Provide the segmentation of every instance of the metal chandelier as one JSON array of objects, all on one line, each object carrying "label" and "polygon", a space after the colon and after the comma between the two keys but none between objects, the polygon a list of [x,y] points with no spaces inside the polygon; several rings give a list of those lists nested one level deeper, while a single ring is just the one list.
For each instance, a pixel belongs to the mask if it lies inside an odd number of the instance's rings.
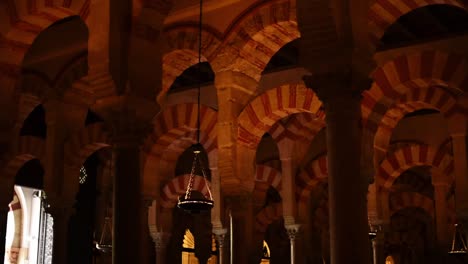
[{"label": "metal chandelier", "polygon": [[[200,0],[199,15],[198,63],[198,68],[199,80],[197,94],[197,143],[192,146],[194,157],[189,179],[186,190],[185,195],[179,197],[177,206],[182,209],[190,213],[197,213],[210,210],[214,207],[214,202],[203,164],[200,159],[200,155],[203,150],[203,146],[200,143],[200,109],[201,105],[200,101],[201,87],[201,70],[200,63],[201,65],[202,42],[202,14],[203,0]],[[205,184],[207,189],[207,195],[201,195],[193,190],[197,167],[199,167]]]}]

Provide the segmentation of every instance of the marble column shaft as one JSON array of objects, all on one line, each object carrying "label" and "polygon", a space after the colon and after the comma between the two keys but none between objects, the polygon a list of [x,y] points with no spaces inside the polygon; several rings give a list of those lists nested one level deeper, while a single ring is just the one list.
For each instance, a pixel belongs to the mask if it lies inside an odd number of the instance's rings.
[{"label": "marble column shaft", "polygon": [[135,253],[140,252],[141,240],[142,240],[141,233],[138,227],[142,224],[141,215],[142,210],[139,208],[142,206],[140,194],[140,167],[139,158],[140,154],[137,140],[116,139],[113,151],[114,165],[114,174],[113,221],[113,247],[112,251],[114,264],[141,263],[140,256]]}]

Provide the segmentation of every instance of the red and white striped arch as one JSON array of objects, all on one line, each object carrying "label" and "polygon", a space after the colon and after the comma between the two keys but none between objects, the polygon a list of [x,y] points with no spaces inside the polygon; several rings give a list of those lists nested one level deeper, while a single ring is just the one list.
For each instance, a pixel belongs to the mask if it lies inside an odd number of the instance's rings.
[{"label": "red and white striped arch", "polygon": [[300,33],[297,26],[296,11],[292,6],[289,0],[275,0],[273,1],[266,1],[252,7],[251,12],[246,12],[244,16],[238,19],[228,32],[226,38],[223,42],[223,47],[218,53],[215,60],[213,62],[213,66],[216,71],[230,71],[241,72],[249,76],[255,80],[260,80],[261,74],[267,64],[276,52],[286,44],[300,37]]},{"label": "red and white striped arch", "polygon": [[376,48],[381,38],[389,26],[396,22],[400,17],[416,9],[430,5],[437,4],[443,4],[458,7],[464,9],[466,9],[465,5],[460,1],[454,0],[417,0],[375,0],[370,9],[368,15],[368,22],[369,38],[372,45]]},{"label": "red and white striped arch", "polygon": [[4,5],[0,5],[0,23],[7,26],[0,34],[0,40],[1,44],[0,53],[5,55],[0,57],[0,70],[7,70],[16,74],[19,74],[19,68],[25,55],[38,35],[49,26],[55,22],[70,16],[77,15],[86,20],[89,14],[91,0],[65,0],[61,1],[39,0],[6,0]]},{"label": "red and white striped arch", "polygon": [[[176,204],[180,196],[185,194],[190,177],[190,175],[181,175],[174,178],[165,185],[162,190],[161,195],[161,206],[164,208],[173,208]],[[205,197],[209,197],[208,187],[206,183],[207,181],[209,186],[210,185],[209,181],[200,176],[195,176],[194,181],[193,190],[202,193]]]},{"label": "red and white striped arch", "polygon": [[[182,104],[168,107],[157,116],[154,122],[154,135],[155,143],[152,148],[152,153],[158,157],[161,157],[162,153],[172,146],[180,146],[180,144],[176,144],[174,143],[180,140],[187,142],[187,140],[194,142],[196,141],[196,133],[194,133],[197,129],[197,105],[192,103]],[[212,163],[217,146],[217,133],[216,129],[217,117],[217,112],[209,107],[202,105],[200,108],[200,142],[203,146],[209,158],[210,164],[216,164]],[[179,152],[180,148],[173,149]]]},{"label": "red and white striped arch", "polygon": [[[164,97],[177,77],[183,73],[183,71],[198,63],[198,28],[185,26],[170,29],[164,33],[169,47],[169,49],[164,52],[163,59],[163,72],[162,89],[158,95],[158,101],[162,102],[163,97]],[[211,61],[220,45],[221,41],[220,34],[212,30],[204,30],[202,36],[202,62]]]},{"label": "red and white striped arch", "polygon": [[309,198],[310,192],[323,182],[328,180],[327,156],[323,155],[314,160],[309,164],[307,168],[297,175],[295,180],[296,184],[296,198],[300,204],[300,206],[307,204],[307,199]]},{"label": "red and white striped arch", "polygon": [[443,89],[434,87],[428,87],[428,88],[412,90],[400,99],[389,109],[385,113],[382,117],[380,123],[375,132],[374,143],[375,147],[381,150],[387,150],[389,146],[391,137],[394,129],[402,118],[403,119],[406,114],[422,109],[432,109],[441,111],[447,119],[451,119],[457,113],[462,109],[457,104],[455,96]]},{"label": "red and white striped arch", "polygon": [[420,208],[427,212],[430,216],[434,217],[434,201],[430,198],[419,193],[413,192],[402,192],[391,195],[389,202],[390,216],[397,212],[403,209],[408,208]]},{"label": "red and white striped arch", "polygon": [[324,113],[321,109],[322,103],[312,90],[307,88],[302,84],[288,84],[267,91],[253,100],[244,109],[238,118],[238,142],[247,146],[252,149],[256,149],[263,135],[270,130],[275,123],[283,118],[296,113],[306,112],[322,119],[324,118]]},{"label": "red and white striped arch", "polygon": [[256,170],[255,183],[253,193],[254,200],[259,203],[263,203],[265,201],[268,188],[272,187],[279,191],[281,187],[281,172],[269,166],[261,165],[256,165]]},{"label": "red and white striped arch", "polygon": [[[275,123],[268,132],[272,137],[278,145],[282,141],[287,139],[293,142],[300,142],[300,144],[295,144],[294,148],[295,156],[298,160],[302,160],[305,156],[309,147],[309,144],[304,144],[304,142],[311,142],[314,138],[320,131],[324,126],[325,128],[325,123],[323,119],[317,118],[318,116],[307,113],[300,113],[289,116],[280,121]],[[280,150],[281,153],[281,147]]]},{"label": "red and white striped arch", "polygon": [[35,159],[38,159],[42,165],[44,164],[46,155],[46,151],[45,143],[44,139],[36,137],[30,136],[20,136],[17,141],[12,152],[8,156],[11,158],[7,158],[7,162],[3,169],[2,175],[5,177],[8,183],[11,183],[11,188],[13,188],[14,179],[18,171],[28,162]]},{"label": "red and white striped arch", "polygon": [[283,215],[282,203],[274,203],[262,209],[256,216],[256,221],[255,225],[256,229],[257,230],[261,232],[265,232],[269,225],[275,221],[280,219]]},{"label": "red and white striped arch", "polygon": [[405,171],[416,166],[430,166],[439,171],[443,175],[447,177],[452,177],[453,169],[453,157],[446,148],[435,149],[432,147],[425,145],[410,145],[397,150],[394,152],[389,154],[381,163],[376,176],[378,184],[385,189],[389,190],[392,186],[394,181]]},{"label": "red and white striped arch", "polygon": [[[145,193],[149,195],[156,195],[157,189],[155,177],[159,175],[159,180],[166,178],[173,178],[176,164],[179,157],[189,146],[196,142],[197,116],[197,105],[190,103],[171,106],[167,108],[157,116],[153,122],[153,133],[147,140],[145,144],[146,158],[143,172]],[[207,154],[209,163],[214,166],[217,165],[217,134],[216,130],[217,116],[217,112],[211,108],[201,105],[200,120],[201,120],[200,131],[200,142],[203,146]]]},{"label": "red and white striped arch", "polygon": [[457,108],[453,103],[453,97],[468,89],[468,62],[461,56],[454,54],[449,54],[438,51],[430,50],[414,54],[401,56],[393,60],[386,63],[375,71],[373,75],[374,83],[369,91],[364,92],[361,106],[363,122],[364,126],[371,131],[376,131],[387,111],[396,105],[412,102],[423,102],[449,114],[453,113]]},{"label": "red and white striped arch", "polygon": [[80,131],[74,134],[65,142],[64,151],[65,162],[75,168],[79,168],[83,165],[87,158],[100,149],[105,148],[110,146],[110,140],[108,134],[105,129],[103,123],[96,123],[87,126]]}]

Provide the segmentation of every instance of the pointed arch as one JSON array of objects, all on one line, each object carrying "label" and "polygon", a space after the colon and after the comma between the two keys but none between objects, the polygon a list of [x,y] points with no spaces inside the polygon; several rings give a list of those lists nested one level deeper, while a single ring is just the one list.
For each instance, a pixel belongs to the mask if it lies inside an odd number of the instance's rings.
[{"label": "pointed arch", "polygon": [[446,148],[435,149],[427,145],[421,145],[409,145],[396,150],[388,155],[381,163],[376,176],[377,180],[376,182],[383,188],[389,190],[392,186],[395,180],[406,170],[416,166],[424,166],[422,165],[430,166],[440,171],[442,175],[446,175],[446,177],[450,177],[453,172],[453,157]]},{"label": "pointed arch", "polygon": [[238,117],[238,122],[239,126],[237,139],[240,144],[243,144],[252,149],[256,149],[264,133],[269,131],[274,124],[281,119],[294,113],[307,112],[317,116],[317,118],[324,118],[324,113],[321,108],[322,104],[313,91],[302,84],[291,84],[287,85],[283,85],[277,88],[269,90],[256,98],[247,105]]},{"label": "pointed arch", "polygon": [[384,34],[387,28],[398,20],[402,16],[416,9],[435,4],[443,4],[461,8],[466,10],[466,8],[460,1],[454,0],[442,0],[438,1],[426,0],[419,1],[411,0],[375,0],[368,12],[368,21],[369,39],[371,44],[375,49],[381,38]]}]

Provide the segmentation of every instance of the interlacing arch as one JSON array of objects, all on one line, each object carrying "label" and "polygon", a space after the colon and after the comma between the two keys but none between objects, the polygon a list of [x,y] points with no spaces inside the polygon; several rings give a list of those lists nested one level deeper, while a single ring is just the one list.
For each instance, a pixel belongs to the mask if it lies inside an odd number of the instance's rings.
[{"label": "interlacing arch", "polygon": [[400,192],[395,194],[391,194],[389,202],[390,216],[401,210],[408,208],[420,208],[427,212],[430,216],[434,217],[435,210],[434,209],[434,203],[433,199],[419,193],[415,192]]},{"label": "interlacing arch", "polygon": [[227,36],[213,63],[213,67],[218,71],[230,71],[241,72],[258,81],[263,70],[273,55],[282,47],[286,44],[300,37],[300,33],[297,26],[296,11],[292,6],[289,0],[276,0],[261,3],[255,6],[232,26],[232,29],[228,31]]},{"label": "interlacing arch", "polygon": [[295,181],[296,185],[296,198],[299,203],[299,209],[305,206],[312,190],[313,190],[320,184],[328,180],[327,155],[322,155],[312,161],[306,168],[296,175]]},{"label": "interlacing arch", "polygon": [[303,112],[311,113],[319,118],[324,118],[324,113],[321,108],[322,104],[321,102],[311,89],[309,89],[302,84],[288,84],[267,91],[256,98],[247,105],[239,116],[238,121],[239,126],[238,131],[238,142],[247,146],[252,149],[256,149],[263,135],[271,129],[274,124],[283,118],[292,114]]},{"label": "interlacing arch", "polygon": [[438,170],[443,175],[446,177],[451,177],[454,168],[453,159],[447,148],[443,147],[436,149],[427,145],[408,145],[388,154],[386,158],[382,161],[380,166],[377,171],[377,184],[378,184],[385,189],[389,190],[392,186],[394,181],[405,171],[413,167],[420,166],[430,166]]},{"label": "interlacing arch", "polygon": [[[190,177],[190,174],[181,175],[174,178],[165,185],[162,190],[161,195],[161,206],[164,208],[173,208],[176,204],[180,196],[185,194]],[[209,181],[204,179],[202,176],[194,176],[194,182],[192,190],[197,191],[204,195],[205,197],[209,197],[209,191],[206,182],[208,182],[208,185],[212,185]]]},{"label": "interlacing arch", "polygon": [[436,1],[430,0],[375,0],[370,9],[368,15],[368,20],[369,36],[370,42],[375,48],[388,27],[394,23],[402,16],[418,8],[436,4],[444,4],[461,8],[466,9],[465,5],[461,1],[453,0],[440,0]]},{"label": "interlacing arch", "polygon": [[256,169],[255,182],[254,190],[252,195],[254,200],[259,203],[264,203],[268,189],[268,188],[272,187],[279,191],[281,187],[281,172],[269,166],[263,165],[256,165]]}]

